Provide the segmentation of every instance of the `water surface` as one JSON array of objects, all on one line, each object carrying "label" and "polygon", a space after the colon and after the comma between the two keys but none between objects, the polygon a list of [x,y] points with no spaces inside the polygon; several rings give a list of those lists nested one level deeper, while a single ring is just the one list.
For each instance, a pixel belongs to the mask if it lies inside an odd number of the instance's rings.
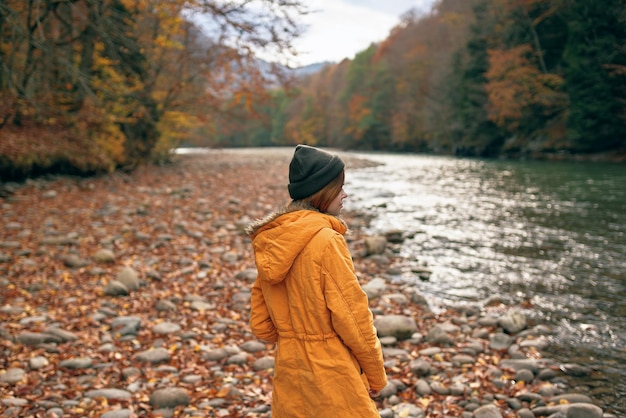
[{"label": "water surface", "polygon": [[346,190],[350,196],[345,208],[365,211],[374,216],[370,229],[372,234],[400,228],[409,237],[402,246],[402,253],[408,263],[429,268],[433,272],[429,281],[422,281],[415,275],[414,282],[435,308],[464,303],[484,303],[495,295],[508,304],[533,306],[526,313],[534,322],[550,324],[557,330],[547,354],[560,361],[584,364],[598,370],[592,377],[573,381],[604,403],[602,407],[619,416],[626,416],[626,166],[606,163],[497,161],[440,157],[367,153],[356,155],[383,163],[375,167],[351,170],[347,173]]}]

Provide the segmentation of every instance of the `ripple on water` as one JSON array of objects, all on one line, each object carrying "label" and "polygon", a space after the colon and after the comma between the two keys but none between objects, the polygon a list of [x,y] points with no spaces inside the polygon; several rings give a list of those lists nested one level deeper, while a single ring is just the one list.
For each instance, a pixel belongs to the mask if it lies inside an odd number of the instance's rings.
[{"label": "ripple on water", "polygon": [[[398,228],[409,233],[401,254],[411,262],[425,265],[433,272],[427,282],[414,277],[415,285],[437,305],[482,301],[498,293],[506,303],[531,302],[538,319],[550,322],[558,331],[554,338],[554,356],[579,357],[589,362],[600,357],[599,366],[615,362],[625,364],[626,328],[626,215],[626,172],[621,165],[586,163],[494,161],[411,155],[376,154],[358,154],[383,164],[347,172],[346,189],[350,196],[345,209],[364,211],[373,216],[370,226],[371,234]],[[622,373],[619,381],[611,380],[619,395],[613,409],[626,415],[626,390]]]}]

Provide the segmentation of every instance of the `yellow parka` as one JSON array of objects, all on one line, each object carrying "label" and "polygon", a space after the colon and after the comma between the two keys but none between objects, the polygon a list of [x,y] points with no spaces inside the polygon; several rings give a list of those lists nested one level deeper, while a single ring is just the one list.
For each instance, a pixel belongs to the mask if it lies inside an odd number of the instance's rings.
[{"label": "yellow parka", "polygon": [[347,229],[345,223],[339,218],[310,209],[297,209],[278,213],[252,226],[248,231],[252,239],[258,276],[252,288],[250,324],[252,331],[259,339],[277,343],[273,384],[272,418],[357,418],[379,417],[375,402],[369,397],[368,389],[381,390],[387,383],[380,342],[377,337],[367,299],[356,278],[352,258],[343,235]]}]

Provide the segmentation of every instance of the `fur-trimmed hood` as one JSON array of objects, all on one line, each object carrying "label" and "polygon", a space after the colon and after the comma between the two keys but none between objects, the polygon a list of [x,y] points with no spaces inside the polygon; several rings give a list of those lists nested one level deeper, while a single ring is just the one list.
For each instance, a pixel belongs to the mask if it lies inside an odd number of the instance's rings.
[{"label": "fur-trimmed hood", "polygon": [[[259,229],[269,223],[275,220],[282,215],[296,211],[307,210],[322,213],[309,204],[299,201],[294,201],[284,207],[273,212],[262,218],[253,221],[245,227],[244,232],[253,239]],[[338,217],[334,217],[344,225],[347,232],[347,226],[344,220]],[[331,214],[326,216],[332,216]]]},{"label": "fur-trimmed hood", "polygon": [[283,280],[290,269],[294,261],[315,235],[324,229],[331,229],[342,235],[346,233],[348,227],[343,220],[335,216],[320,212],[308,205],[297,202],[288,206],[250,224],[246,229],[252,240],[259,279],[277,283]]}]

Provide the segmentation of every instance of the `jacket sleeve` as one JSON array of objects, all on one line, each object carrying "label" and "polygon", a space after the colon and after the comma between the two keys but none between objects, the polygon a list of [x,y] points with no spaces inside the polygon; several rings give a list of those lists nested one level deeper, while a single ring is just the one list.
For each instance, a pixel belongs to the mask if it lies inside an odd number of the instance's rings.
[{"label": "jacket sleeve", "polygon": [[258,338],[265,341],[273,343],[277,341],[278,337],[278,334],[274,324],[270,316],[261,287],[258,280],[253,285],[251,292],[251,307],[250,320],[249,320],[252,333]]},{"label": "jacket sleeve", "polygon": [[370,387],[375,390],[381,390],[386,386],[387,382],[383,361],[382,349],[373,324],[373,318],[369,308],[367,296],[361,288],[354,271],[352,259],[344,239],[341,235],[336,235],[331,238],[322,258],[322,274],[325,280],[324,292],[327,306],[331,313],[332,324],[336,332],[353,354],[367,377]]}]

